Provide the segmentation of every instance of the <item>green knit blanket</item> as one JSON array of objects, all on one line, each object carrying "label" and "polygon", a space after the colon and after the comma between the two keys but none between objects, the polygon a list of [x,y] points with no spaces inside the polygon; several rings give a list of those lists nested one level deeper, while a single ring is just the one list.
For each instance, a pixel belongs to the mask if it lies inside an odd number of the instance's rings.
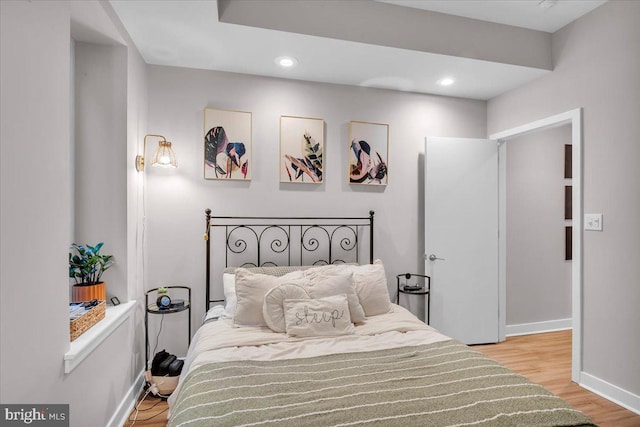
[{"label": "green knit blanket", "polygon": [[189,426],[361,426],[531,426],[594,426],[589,418],[543,388],[514,373],[486,356],[454,340],[432,344],[378,351],[342,354],[310,358],[275,361],[243,361],[206,365],[189,373],[171,410],[170,427]]}]

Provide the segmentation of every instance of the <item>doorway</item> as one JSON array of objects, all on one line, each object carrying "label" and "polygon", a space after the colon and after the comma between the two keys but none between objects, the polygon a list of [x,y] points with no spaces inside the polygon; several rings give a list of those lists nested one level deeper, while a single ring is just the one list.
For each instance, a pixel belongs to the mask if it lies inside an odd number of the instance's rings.
[{"label": "doorway", "polygon": [[499,336],[502,342],[506,337],[506,283],[506,250],[507,246],[506,235],[506,143],[514,138],[532,133],[565,125],[571,125],[572,163],[572,210],[573,232],[571,240],[572,245],[571,288],[572,349],[572,378],[574,382],[580,383],[580,373],[582,369],[582,302],[582,265],[583,261],[582,246],[582,221],[583,217],[582,194],[583,189],[582,176],[582,109],[576,109],[490,135],[490,139],[498,141],[499,171],[499,280],[498,288],[499,302]]},{"label": "doorway", "polygon": [[571,193],[570,168],[565,167],[566,160],[571,161],[570,153],[571,129],[569,124],[510,139],[507,145],[506,167],[507,171],[507,232],[506,335],[510,336],[553,331],[571,328],[571,245],[567,238],[572,232],[570,201],[566,199]]}]

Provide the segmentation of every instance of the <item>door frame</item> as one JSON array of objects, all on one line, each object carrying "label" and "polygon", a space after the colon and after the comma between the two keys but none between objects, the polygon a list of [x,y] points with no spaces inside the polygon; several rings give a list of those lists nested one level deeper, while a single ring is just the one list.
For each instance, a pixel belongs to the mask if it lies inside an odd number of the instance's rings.
[{"label": "door frame", "polygon": [[499,305],[499,339],[503,342],[506,338],[506,187],[506,142],[511,139],[528,134],[569,124],[571,125],[572,157],[572,220],[573,224],[572,247],[572,314],[572,381],[580,384],[580,374],[582,370],[582,332],[583,320],[582,316],[583,258],[582,238],[583,234],[583,188],[582,165],[583,161],[582,120],[582,107],[493,134],[488,138],[498,141],[499,183],[498,197],[499,201]]}]

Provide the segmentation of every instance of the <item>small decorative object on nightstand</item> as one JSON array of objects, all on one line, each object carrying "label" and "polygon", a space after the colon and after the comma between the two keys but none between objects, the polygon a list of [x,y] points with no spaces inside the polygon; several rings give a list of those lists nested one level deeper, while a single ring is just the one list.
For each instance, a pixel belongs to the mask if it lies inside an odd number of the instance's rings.
[{"label": "small decorative object on nightstand", "polygon": [[[191,336],[191,288],[184,286],[167,286],[165,287],[155,288],[150,290],[145,293],[145,366],[148,370],[149,352],[148,323],[148,314],[170,314],[188,310],[188,344],[190,344]],[[174,299],[169,296],[171,290],[187,290],[187,299]],[[153,303],[148,302],[151,297]]]},{"label": "small decorative object on nightstand", "polygon": [[426,323],[429,324],[430,320],[430,276],[411,273],[404,273],[396,276],[397,282],[397,297],[396,302],[400,304],[400,294],[426,295],[426,316],[427,320]]}]

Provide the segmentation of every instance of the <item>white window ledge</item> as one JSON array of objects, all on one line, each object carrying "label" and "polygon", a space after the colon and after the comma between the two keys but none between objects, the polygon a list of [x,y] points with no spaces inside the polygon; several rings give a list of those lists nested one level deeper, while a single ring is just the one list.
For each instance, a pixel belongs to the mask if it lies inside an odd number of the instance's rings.
[{"label": "white window ledge", "polygon": [[129,317],[131,310],[135,305],[135,300],[115,306],[107,306],[106,311],[105,318],[97,323],[71,343],[69,349],[64,356],[65,367],[64,372],[69,373],[74,369],[117,328]]}]

